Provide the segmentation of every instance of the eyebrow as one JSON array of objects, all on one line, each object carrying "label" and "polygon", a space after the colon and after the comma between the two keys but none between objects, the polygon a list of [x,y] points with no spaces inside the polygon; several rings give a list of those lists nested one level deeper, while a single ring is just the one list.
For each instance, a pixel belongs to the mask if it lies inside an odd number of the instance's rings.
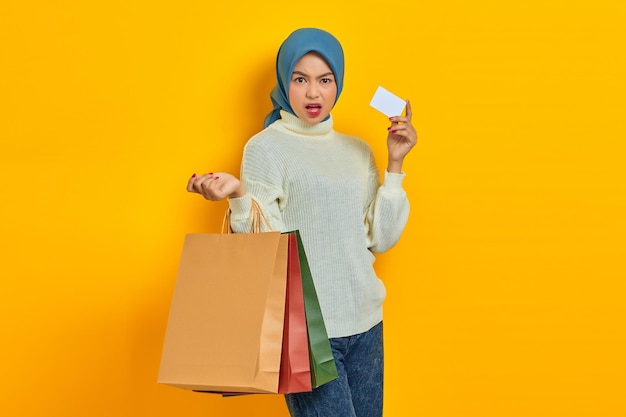
[{"label": "eyebrow", "polygon": [[[297,71],[293,71],[292,75],[296,75],[307,76],[309,75],[304,73],[300,71],[295,70]],[[334,76],[334,73],[332,72],[328,72],[323,74],[322,74],[318,77],[320,78],[330,76],[328,75]]]}]

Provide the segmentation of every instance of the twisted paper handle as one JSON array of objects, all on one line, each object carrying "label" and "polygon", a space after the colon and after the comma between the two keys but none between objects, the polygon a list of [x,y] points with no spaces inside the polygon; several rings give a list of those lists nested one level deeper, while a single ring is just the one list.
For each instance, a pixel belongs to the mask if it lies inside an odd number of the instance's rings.
[{"label": "twisted paper handle", "polygon": [[[274,231],[269,222],[258,203],[255,199],[251,199],[252,205],[248,225],[249,223],[248,233],[260,233],[262,224],[261,222],[262,220],[270,231]],[[228,207],[223,219],[222,228],[222,234],[229,234],[234,233],[230,225],[231,210]]]}]

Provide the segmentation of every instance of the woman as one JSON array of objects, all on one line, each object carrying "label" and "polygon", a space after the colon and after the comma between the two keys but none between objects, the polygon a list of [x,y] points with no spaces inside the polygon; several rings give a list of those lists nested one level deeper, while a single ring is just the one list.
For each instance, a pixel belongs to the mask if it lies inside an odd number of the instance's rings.
[{"label": "woman", "polygon": [[373,270],[374,253],[385,252],[398,241],[408,219],[409,203],[402,187],[404,158],[417,142],[417,135],[411,123],[411,106],[407,101],[406,116],[391,117],[387,134],[388,160],[382,183],[371,149],[363,140],[334,131],[330,113],[342,91],[344,71],[343,48],[334,36],[320,29],[306,28],[294,31],[282,44],[276,57],[277,84],[270,94],[274,109],[265,119],[265,129],[251,138],[245,146],[241,170],[241,180],[228,173],[210,173],[190,178],[187,189],[209,200],[228,199],[231,212],[231,226],[235,232],[247,232],[252,197],[258,202],[274,230],[286,231],[299,230],[305,247],[338,371],[340,377],[310,392],[285,395],[291,416],[359,417],[382,416],[383,371],[382,304],[385,297],[384,285]]}]

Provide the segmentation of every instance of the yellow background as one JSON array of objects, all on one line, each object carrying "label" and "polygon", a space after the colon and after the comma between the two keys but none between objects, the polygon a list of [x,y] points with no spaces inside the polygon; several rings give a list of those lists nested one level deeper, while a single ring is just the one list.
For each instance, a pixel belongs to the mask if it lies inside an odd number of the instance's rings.
[{"label": "yellow background", "polygon": [[0,216],[1,332],[0,413],[4,416],[287,416],[281,396],[253,396],[225,399],[156,384],[161,346],[183,235],[188,232],[218,232],[226,202],[212,204],[184,191],[189,175],[217,169],[238,172],[242,146],[260,127],[269,105],[276,49],[287,34],[301,26],[318,26],[333,32],[344,44],[347,64],[345,89],[334,113],[337,129],[361,136],[372,145],[383,168],[387,119],[367,105],[378,84],[412,101],[420,142],[405,164],[407,191],[413,204],[411,218],[399,246],[379,257],[376,266],[390,293],[385,305],[386,380],[385,415],[443,417],[614,417],[626,415],[625,179],[626,7],[622,0],[500,2],[483,0],[391,3],[365,0],[357,4],[239,1],[235,2],[116,0],[73,1],[5,0],[0,5]]}]

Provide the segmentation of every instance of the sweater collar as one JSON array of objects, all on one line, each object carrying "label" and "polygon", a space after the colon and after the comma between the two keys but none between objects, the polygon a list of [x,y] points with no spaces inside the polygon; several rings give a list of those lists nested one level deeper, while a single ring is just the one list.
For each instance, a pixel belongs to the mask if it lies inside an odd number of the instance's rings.
[{"label": "sweater collar", "polygon": [[331,115],[324,121],[314,124],[309,124],[303,121],[296,116],[286,111],[282,110],[280,112],[281,118],[275,122],[281,127],[297,134],[314,137],[317,136],[324,136],[332,132],[333,128],[333,121]]}]

